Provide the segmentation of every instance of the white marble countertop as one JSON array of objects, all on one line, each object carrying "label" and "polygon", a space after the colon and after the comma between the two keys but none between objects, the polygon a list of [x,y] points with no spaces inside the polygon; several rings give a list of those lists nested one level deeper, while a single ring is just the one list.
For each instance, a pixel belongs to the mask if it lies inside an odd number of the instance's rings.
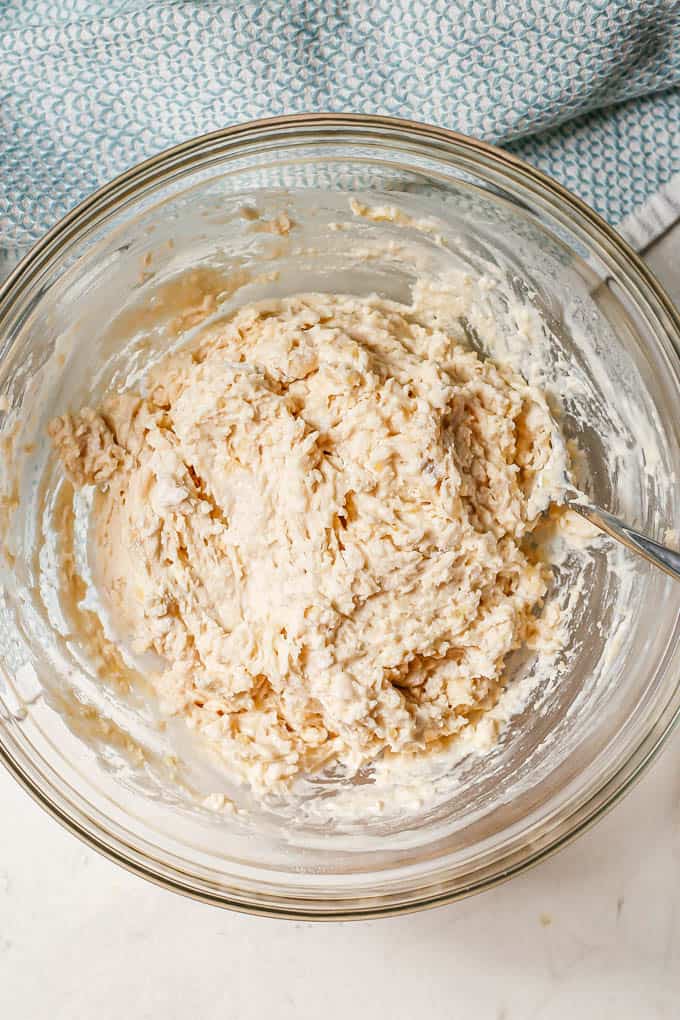
[{"label": "white marble countertop", "polygon": [[[374,1020],[425,1017],[435,1020],[647,1020],[680,1017],[680,732],[676,732],[659,760],[631,792],[602,822],[556,856],[500,887],[457,904],[401,918],[341,924],[317,924],[271,920],[222,911],[175,896],[119,869],[61,829],[0,769],[0,1017],[7,1020],[189,1020],[319,1020]],[[680,304],[680,227],[650,250],[646,257]]]}]

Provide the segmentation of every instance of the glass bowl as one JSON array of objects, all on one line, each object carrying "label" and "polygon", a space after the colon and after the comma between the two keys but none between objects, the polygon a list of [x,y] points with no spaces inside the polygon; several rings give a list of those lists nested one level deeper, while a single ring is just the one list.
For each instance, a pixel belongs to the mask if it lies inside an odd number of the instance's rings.
[{"label": "glass bowl", "polygon": [[[8,769],[58,821],[113,860],[162,886],[218,905],[271,915],[327,919],[377,916],[446,902],[503,880],[565,844],[616,801],[661,747],[680,712],[679,587],[641,561],[627,564],[625,579],[611,546],[604,540],[593,554],[575,608],[570,667],[511,717],[491,755],[466,758],[455,766],[463,779],[437,807],[346,828],[262,816],[256,825],[193,804],[180,782],[173,792],[166,746],[155,751],[130,732],[150,719],[143,691],[126,706],[128,726],[116,723],[111,689],[80,676],[76,649],[70,648],[67,668],[45,652],[53,609],[34,610],[34,595],[48,564],[36,558],[34,540],[40,529],[40,437],[51,414],[105,386],[100,368],[122,327],[139,332],[138,366],[149,334],[181,312],[193,284],[220,287],[221,298],[239,303],[263,287],[282,293],[303,288],[407,296],[417,268],[371,250],[378,229],[391,231],[393,253],[400,228],[350,213],[352,195],[375,210],[391,205],[408,211],[407,236],[438,221],[447,236],[417,242],[423,259],[465,251],[469,265],[494,263],[546,325],[555,354],[551,389],[561,400],[566,431],[578,442],[590,496],[643,530],[661,536],[680,516],[680,319],[647,267],[612,229],[560,185],[503,151],[442,129],[404,121],[348,114],[294,116],[240,125],[189,141],[134,168],[86,199],[32,249],[0,290],[0,377],[5,453],[17,440],[10,427],[21,408],[26,467],[12,485],[6,471],[0,506],[5,536],[0,611],[0,754]],[[569,376],[584,370],[584,336],[601,371],[590,379],[592,420],[586,425],[571,411]],[[615,451],[602,423],[620,394],[624,394]],[[34,384],[56,357],[63,370],[46,399]],[[303,245],[275,215],[281,209],[310,227]],[[369,256],[360,263],[348,253],[349,237],[364,244]],[[576,584],[568,565],[557,570],[557,585]],[[189,290],[162,289],[181,276]]]}]

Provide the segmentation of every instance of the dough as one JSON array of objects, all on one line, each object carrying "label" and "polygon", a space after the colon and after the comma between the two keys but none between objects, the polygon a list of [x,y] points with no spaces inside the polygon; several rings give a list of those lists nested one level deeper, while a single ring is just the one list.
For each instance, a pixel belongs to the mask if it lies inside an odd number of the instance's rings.
[{"label": "dough", "polygon": [[559,477],[551,473],[555,430],[543,396],[509,368],[484,360],[442,331],[419,322],[415,310],[383,300],[313,294],[246,307],[149,371],[142,392],[110,395],[100,407],[54,419],[49,431],[65,471],[76,486],[94,485],[93,540],[96,579],[123,645],[146,660],[164,712],[185,718],[258,793],[286,789],[295,778],[331,764],[351,773],[383,753],[422,753],[476,725],[502,691],[505,659],[512,650],[541,640],[539,615],[551,574],[527,542],[543,508],[560,495]]}]

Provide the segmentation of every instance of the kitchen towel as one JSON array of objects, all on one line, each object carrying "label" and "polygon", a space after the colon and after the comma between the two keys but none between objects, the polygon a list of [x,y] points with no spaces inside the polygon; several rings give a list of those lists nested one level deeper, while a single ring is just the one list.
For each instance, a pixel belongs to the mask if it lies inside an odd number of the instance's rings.
[{"label": "kitchen towel", "polygon": [[83,196],[139,160],[191,136],[251,118],[306,111],[367,111],[428,121],[501,144],[559,179],[642,246],[680,210],[680,4],[677,0],[271,0],[0,0],[0,248],[11,262]]}]

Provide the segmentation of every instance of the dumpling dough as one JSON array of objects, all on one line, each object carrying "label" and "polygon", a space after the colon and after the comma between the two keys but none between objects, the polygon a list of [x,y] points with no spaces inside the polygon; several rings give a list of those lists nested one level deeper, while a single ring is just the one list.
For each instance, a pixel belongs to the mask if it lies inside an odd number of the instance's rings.
[{"label": "dumpling dough", "polygon": [[97,485],[93,514],[95,574],[124,646],[159,663],[153,678],[164,712],[180,716],[206,737],[229,765],[258,792],[284,789],[297,777],[333,763],[351,773],[383,752],[423,752],[478,722],[499,697],[507,653],[534,639],[551,572],[526,547],[538,514],[559,492],[558,481],[547,478],[554,429],[544,398],[512,370],[481,358],[445,333],[419,322],[413,309],[383,300],[314,294],[248,306],[148,372],[142,393],[113,394],[98,408],[53,420],[49,432],[66,472],[76,486]]}]

